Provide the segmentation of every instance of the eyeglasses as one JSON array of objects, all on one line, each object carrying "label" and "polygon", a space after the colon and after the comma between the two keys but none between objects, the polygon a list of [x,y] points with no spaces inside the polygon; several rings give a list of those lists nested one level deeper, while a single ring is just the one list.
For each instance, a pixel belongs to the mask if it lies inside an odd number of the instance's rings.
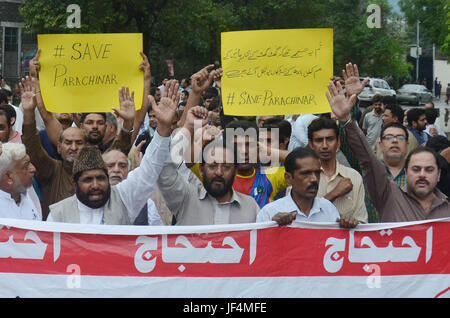
[{"label": "eyeglasses", "polygon": [[407,137],[403,135],[395,135],[397,136],[389,134],[384,136],[383,135],[382,139],[389,141],[394,139],[395,138],[399,141],[406,141],[407,139]]}]

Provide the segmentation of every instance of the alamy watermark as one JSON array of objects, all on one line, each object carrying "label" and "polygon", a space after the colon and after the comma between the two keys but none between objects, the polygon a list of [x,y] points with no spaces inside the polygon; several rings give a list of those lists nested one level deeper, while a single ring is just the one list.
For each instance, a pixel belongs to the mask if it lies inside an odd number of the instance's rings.
[{"label": "alamy watermark", "polygon": [[375,264],[366,264],[363,268],[365,272],[372,273],[367,277],[366,282],[366,284],[368,288],[381,288],[381,269],[379,265]]},{"label": "alamy watermark", "polygon": [[66,282],[67,288],[73,289],[74,288],[81,288],[81,269],[79,265],[77,264],[69,264],[66,269],[66,273],[71,273],[67,278]]},{"label": "alamy watermark", "polygon": [[67,6],[66,12],[71,14],[67,17],[66,24],[68,28],[80,28],[81,26],[81,9],[79,5],[77,4],[71,4]]},{"label": "alamy watermark", "polygon": [[366,12],[370,14],[366,21],[366,25],[370,28],[381,28],[381,9],[379,5],[375,4],[371,4],[367,7]]}]

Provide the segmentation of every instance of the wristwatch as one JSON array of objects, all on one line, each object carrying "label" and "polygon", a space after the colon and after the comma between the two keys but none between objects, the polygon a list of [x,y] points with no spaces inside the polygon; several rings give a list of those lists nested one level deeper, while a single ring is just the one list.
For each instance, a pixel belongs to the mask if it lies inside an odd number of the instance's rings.
[{"label": "wristwatch", "polygon": [[342,126],[340,127],[344,127],[348,125],[352,120],[351,116],[345,121],[339,121],[339,124]]},{"label": "wristwatch", "polygon": [[122,131],[127,134],[132,134],[134,132],[134,128],[133,128],[130,130],[128,130],[123,127],[122,126]]}]

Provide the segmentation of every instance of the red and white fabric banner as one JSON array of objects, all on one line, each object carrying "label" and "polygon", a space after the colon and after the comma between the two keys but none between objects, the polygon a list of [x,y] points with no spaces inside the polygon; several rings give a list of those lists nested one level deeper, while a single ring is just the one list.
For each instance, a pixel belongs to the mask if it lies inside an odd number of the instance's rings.
[{"label": "red and white fabric banner", "polygon": [[297,297],[450,297],[450,219],[415,222],[358,225],[354,230],[339,229],[336,224],[296,223],[288,227],[277,227],[274,222],[217,226],[165,226],[161,227],[86,225],[0,219],[0,297],[168,297],[172,298],[223,297],[245,298],[262,297],[276,298]]}]

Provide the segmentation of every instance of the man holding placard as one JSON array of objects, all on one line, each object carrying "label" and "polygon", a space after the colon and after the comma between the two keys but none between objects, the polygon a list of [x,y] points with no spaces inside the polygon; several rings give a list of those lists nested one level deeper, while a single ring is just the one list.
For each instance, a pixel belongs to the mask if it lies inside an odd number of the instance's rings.
[{"label": "man holding placard", "polygon": [[[97,147],[84,147],[74,163],[73,172],[73,180],[76,186],[76,194],[68,198],[50,206],[50,214],[47,221],[75,223],[122,225],[132,224],[145,204],[156,188],[156,182],[169,154],[170,136],[172,129],[172,123],[175,113],[179,96],[177,83],[172,82],[166,89],[165,94],[160,103],[154,106],[158,122],[157,130],[145,154],[139,167],[130,172],[125,180],[114,186],[110,185],[106,166]],[[120,90],[121,99],[127,103],[121,103],[121,109],[116,111],[126,118],[133,118],[135,110],[133,95],[128,88]]]},{"label": "man holding placard", "polygon": [[[40,86],[37,92],[38,109],[46,124],[47,131],[53,144],[57,145],[57,139],[61,132],[62,126],[55,120],[54,116],[50,113],[49,109],[57,109],[66,113],[71,108],[76,107],[73,112],[79,112],[80,109],[88,109],[87,105],[93,109],[104,109],[105,105],[105,101],[98,101],[99,104],[93,104],[89,94],[93,93],[96,97],[99,93],[106,91],[109,97],[107,100],[117,95],[117,89],[113,93],[110,87],[96,87],[97,91],[82,90],[66,89],[67,96],[71,96],[77,99],[80,104],[67,104],[67,97],[59,95],[65,89],[48,86],[45,81],[49,76],[49,70],[45,71],[45,67],[41,67],[41,61],[49,58],[44,54],[40,58],[41,49],[39,49],[36,56],[30,61],[30,75],[36,77],[39,72],[39,81],[37,82]],[[81,115],[80,122],[80,126],[86,134],[88,144],[98,146],[103,153],[106,149],[102,142],[106,127],[106,113],[102,112],[86,112]],[[132,140],[136,137],[137,132],[145,117],[148,103],[143,99],[142,106],[136,113],[134,122],[123,123],[120,134],[116,137],[111,147],[119,149],[125,153],[128,153],[131,147]],[[150,91],[151,77],[150,64],[144,53],[140,52],[142,59],[139,69],[136,69],[138,80],[144,73],[144,80],[143,93],[146,97]],[[58,103],[59,106],[49,105],[44,106],[44,101],[52,103]],[[109,104],[105,110],[110,111],[110,105],[116,104],[115,100]],[[52,42],[43,41],[44,45],[49,46]],[[131,82],[135,83],[137,78],[133,78]],[[110,65],[113,69],[116,65]],[[142,86],[142,80],[138,86]],[[126,80],[130,80],[127,75]]]}]

